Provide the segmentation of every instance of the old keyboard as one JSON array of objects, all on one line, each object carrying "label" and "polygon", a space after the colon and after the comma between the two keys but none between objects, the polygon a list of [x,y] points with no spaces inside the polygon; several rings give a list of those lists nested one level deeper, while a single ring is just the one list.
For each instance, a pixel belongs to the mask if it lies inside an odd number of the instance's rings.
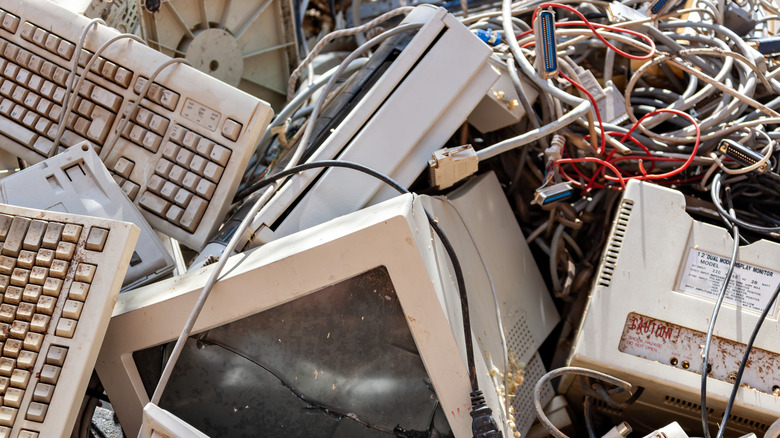
[{"label": "old keyboard", "polygon": [[126,270],[138,236],[138,229],[129,223],[68,214],[49,212],[0,204],[0,297],[0,394],[2,398],[0,409],[0,438],[10,437],[39,438],[70,435],[90,377]]},{"label": "old keyboard", "polygon": [[[195,249],[201,249],[208,237],[223,220],[247,163],[273,112],[268,104],[188,66],[177,64],[166,67],[154,80],[140,105],[122,131],[118,133],[120,122],[156,69],[171,58],[133,40],[122,39],[108,46],[86,74],[84,84],[71,95],[73,110],[65,121],[66,128],[60,140],[63,146],[71,146],[86,139],[91,142],[122,189],[141,210],[152,227]],[[92,55],[107,41],[119,34],[116,30],[100,25],[93,27],[87,32],[81,53],[76,53],[77,43],[89,20],[66,10],[46,0],[5,0],[0,3],[0,147],[32,163],[45,159],[53,147],[73,62],[78,57],[80,75]],[[109,152],[100,148],[115,141],[115,145]]]}]

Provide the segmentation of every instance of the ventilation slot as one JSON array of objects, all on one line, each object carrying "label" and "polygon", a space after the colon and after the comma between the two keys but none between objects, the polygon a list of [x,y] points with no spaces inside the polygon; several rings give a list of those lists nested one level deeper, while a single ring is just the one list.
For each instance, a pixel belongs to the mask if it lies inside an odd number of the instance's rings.
[{"label": "ventilation slot", "polygon": [[526,321],[526,317],[524,313],[521,313],[519,318],[511,329],[507,335],[507,346],[509,350],[513,352],[517,359],[524,358],[528,355],[528,351],[534,344],[534,338]]},{"label": "ventilation slot", "polygon": [[769,426],[766,424],[734,415],[729,416],[729,421],[732,422],[737,423],[745,427],[753,429],[757,432],[763,432],[767,430]]},{"label": "ventilation slot", "polygon": [[[670,405],[678,408],[697,413],[701,412],[700,405],[695,403],[678,398],[672,396],[666,395],[664,400],[664,404]],[[708,408],[708,415],[712,415],[715,411],[711,408]]]},{"label": "ventilation slot", "polygon": [[[533,390],[536,384],[546,371],[540,357],[537,352],[532,358],[526,366],[524,370],[524,377],[523,384],[519,386],[515,395],[511,402],[514,411],[514,415],[516,426],[516,431],[524,437],[532,425],[536,418],[535,410],[533,400]],[[548,383],[542,387],[541,405],[545,406],[551,401],[554,395],[551,385]]]},{"label": "ventilation slot", "polygon": [[620,208],[618,212],[615,225],[607,247],[599,276],[598,286],[609,287],[618,259],[619,254],[622,247],[625,236],[628,226],[630,215],[633,208],[633,201],[628,199],[624,199],[621,204]]}]

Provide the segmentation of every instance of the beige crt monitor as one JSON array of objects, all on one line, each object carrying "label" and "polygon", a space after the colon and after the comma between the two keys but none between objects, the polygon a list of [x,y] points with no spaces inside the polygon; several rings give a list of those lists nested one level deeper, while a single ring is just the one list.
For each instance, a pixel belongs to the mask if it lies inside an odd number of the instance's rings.
[{"label": "beige crt monitor", "polygon": [[[280,239],[231,258],[205,306],[159,406],[210,436],[271,435],[379,436],[398,427],[406,431],[435,430],[461,437],[471,436],[470,393],[459,298],[450,261],[428,223],[423,207],[429,208],[452,241],[463,267],[469,296],[478,379],[496,419],[507,437],[513,435],[502,406],[503,384],[490,374],[505,373],[492,292],[487,280],[485,265],[491,273],[509,346],[519,361],[526,361],[526,381],[511,402],[518,410],[543,371],[535,351],[559,319],[495,176],[490,174],[475,179],[451,197],[463,217],[463,223],[448,203],[423,196],[405,195]],[[120,295],[96,369],[127,435],[136,435],[168,345],[176,339],[213,265],[192,273]],[[525,408],[515,416],[533,420],[532,409]],[[474,247],[483,251],[484,266]],[[468,237],[465,222],[476,239]]]},{"label": "beige crt monitor", "polygon": [[[693,436],[701,433],[700,408],[700,370],[705,337],[717,294],[726,273],[733,243],[727,229],[695,220],[686,213],[684,197],[680,192],[653,184],[631,181],[627,186],[615,218],[602,260],[569,361],[570,365],[590,368],[607,373],[645,389],[635,404],[619,411],[603,407],[602,413],[627,421],[637,430],[649,432],[676,420]],[[707,388],[711,428],[715,427],[722,417],[744,349],[760,315],[780,281],[780,244],[763,240],[740,247],[733,277],[716,323],[709,359],[712,366]],[[778,305],[776,301],[757,337],[728,426],[728,432],[760,434],[780,416],[780,330]],[[569,382],[567,395],[573,405],[581,406],[582,394],[579,383]]]}]

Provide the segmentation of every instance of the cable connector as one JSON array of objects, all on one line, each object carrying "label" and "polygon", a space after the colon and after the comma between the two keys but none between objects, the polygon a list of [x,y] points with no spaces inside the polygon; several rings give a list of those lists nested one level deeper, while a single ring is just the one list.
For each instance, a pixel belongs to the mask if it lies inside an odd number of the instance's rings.
[{"label": "cable connector", "polygon": [[[737,142],[727,139],[722,139],[717,149],[726,157],[730,158],[744,167],[751,166],[761,161],[764,157],[759,153]],[[765,173],[768,168],[768,163],[764,162],[761,166],[754,170],[761,174]]]},{"label": "cable connector", "polygon": [[547,79],[557,75],[559,70],[557,59],[557,43],[555,29],[555,17],[551,7],[544,10],[539,11],[534,22],[534,28],[536,59],[537,70],[543,79]]},{"label": "cable connector", "polygon": [[475,173],[478,169],[478,159],[476,153],[470,144],[453,148],[444,148],[436,151],[432,154],[432,158],[428,161],[430,178],[431,184],[440,189],[448,188],[463,179]]},{"label": "cable connector", "polygon": [[673,0],[653,0],[647,10],[648,17],[655,18],[666,13],[675,3]]},{"label": "cable connector", "polygon": [[485,400],[482,391],[478,390],[470,393],[472,408],[470,414],[472,418],[472,433],[474,438],[503,438],[503,433],[498,427],[492,415],[492,410],[485,404]]},{"label": "cable connector", "polygon": [[632,428],[627,422],[623,422],[616,426],[615,426],[602,436],[602,438],[625,438],[632,432]]},{"label": "cable connector", "polygon": [[485,29],[479,29],[474,33],[477,37],[487,44],[494,47],[502,43],[501,34],[497,31],[491,29],[483,30]]},{"label": "cable connector", "polygon": [[534,198],[530,204],[536,204],[541,206],[545,206],[556,202],[568,199],[572,196],[574,191],[572,185],[567,182],[560,183],[550,186],[539,188],[534,194]]}]

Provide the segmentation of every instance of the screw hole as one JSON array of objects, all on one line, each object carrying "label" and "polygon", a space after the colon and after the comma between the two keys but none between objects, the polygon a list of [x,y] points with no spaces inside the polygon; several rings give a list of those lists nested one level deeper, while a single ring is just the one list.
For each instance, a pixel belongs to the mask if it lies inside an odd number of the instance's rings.
[{"label": "screw hole", "polygon": [[219,64],[217,60],[212,60],[209,64],[210,73],[215,71],[219,68]]}]

